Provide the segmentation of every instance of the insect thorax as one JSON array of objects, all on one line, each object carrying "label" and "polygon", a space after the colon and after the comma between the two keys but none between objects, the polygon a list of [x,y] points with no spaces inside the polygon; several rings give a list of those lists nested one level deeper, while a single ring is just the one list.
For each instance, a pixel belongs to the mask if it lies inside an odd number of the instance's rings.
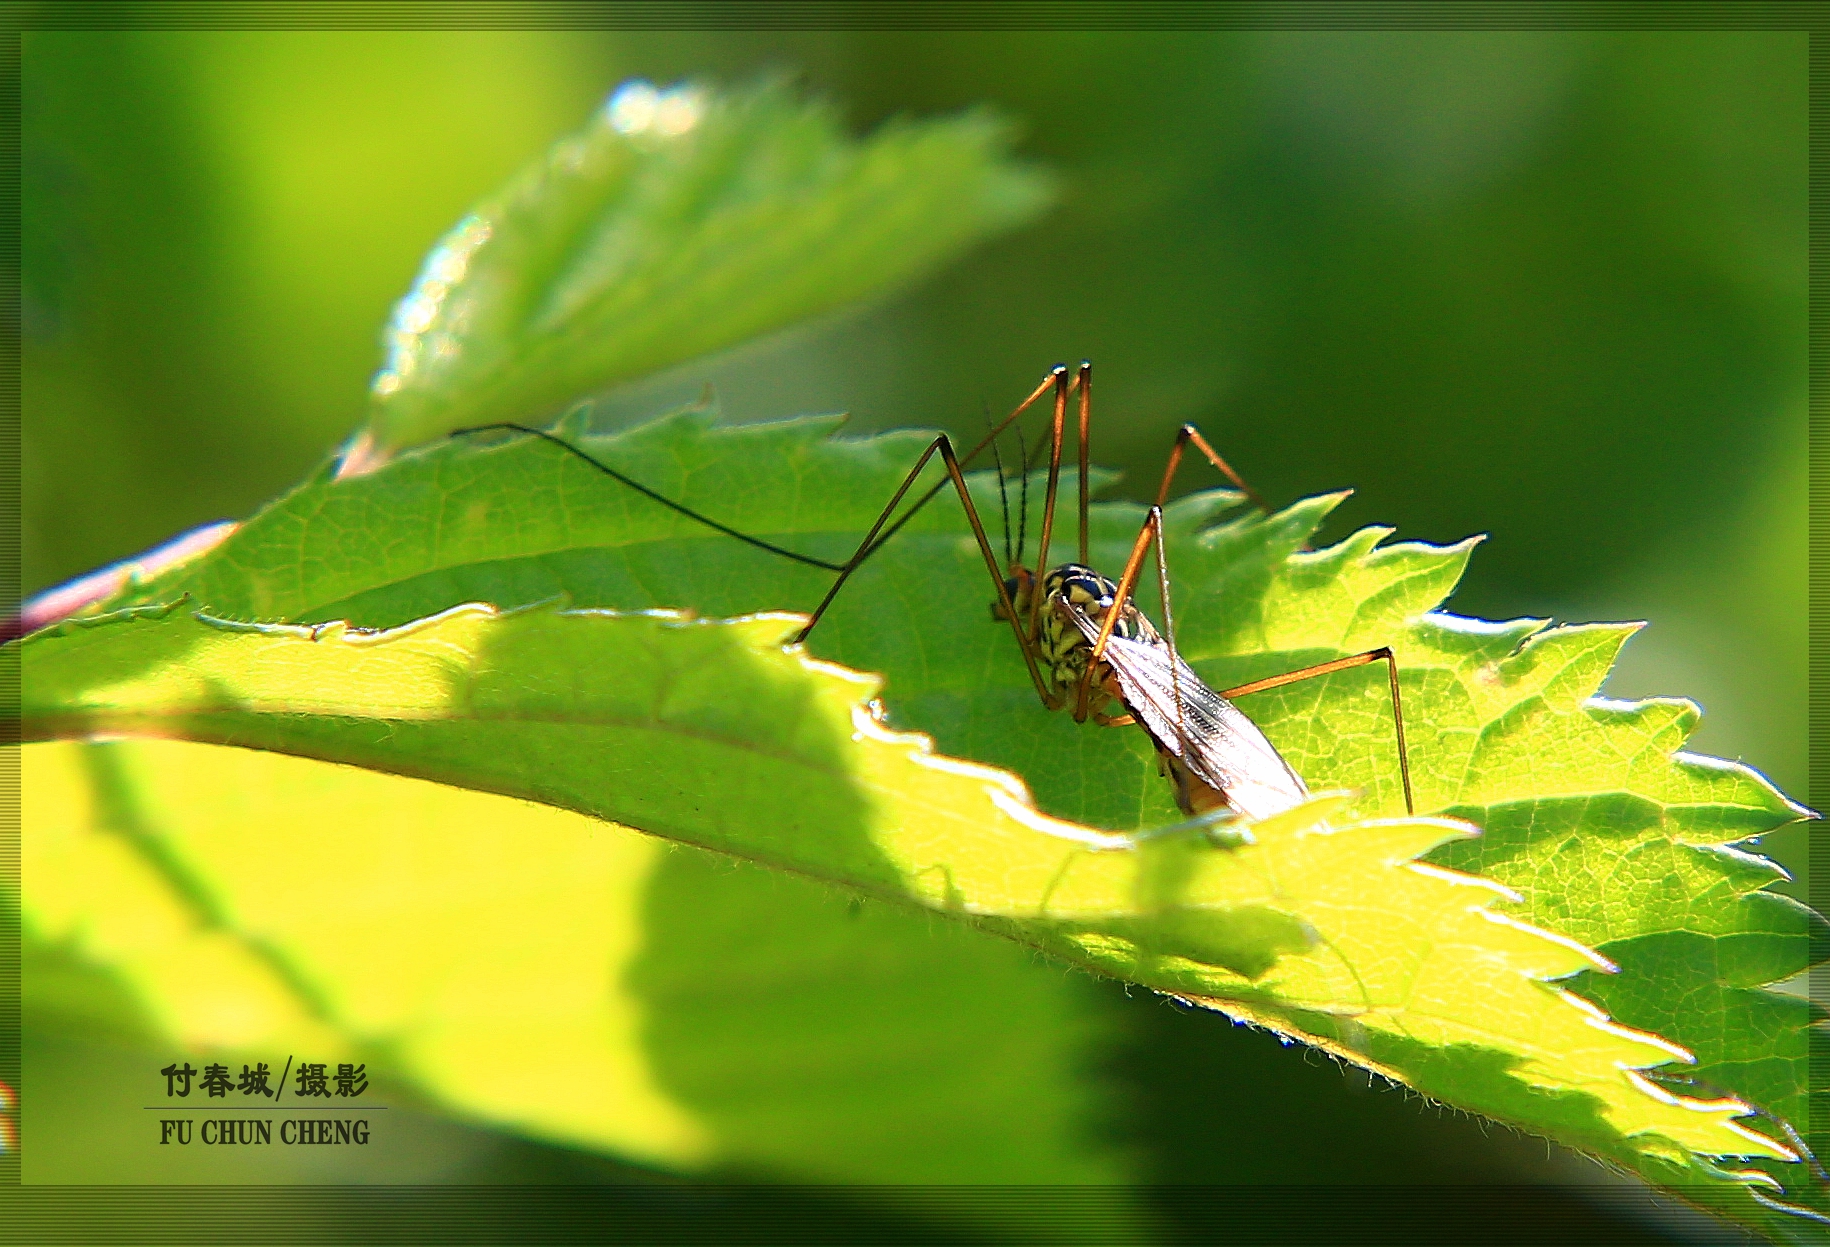
[{"label": "insect thorax", "polygon": [[[1117,584],[1094,570],[1079,564],[1064,564],[1050,571],[1043,581],[1043,600],[1037,639],[1037,658],[1058,690],[1065,690],[1079,684],[1092,652],[1092,644],[1068,615],[1074,611],[1102,624],[1117,595]],[[1147,619],[1127,600],[1112,634],[1132,640],[1156,640],[1157,633]]]}]

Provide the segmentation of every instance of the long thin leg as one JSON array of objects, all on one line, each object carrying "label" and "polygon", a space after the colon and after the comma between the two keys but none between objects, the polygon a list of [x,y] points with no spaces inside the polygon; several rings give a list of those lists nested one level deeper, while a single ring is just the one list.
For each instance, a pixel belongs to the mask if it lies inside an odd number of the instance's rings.
[{"label": "long thin leg", "polygon": [[1161,543],[1161,508],[1153,506],[1138,534],[1120,579],[1111,608],[1107,611],[1086,668],[1079,683],[1075,706],[1076,721],[1084,721],[1090,698],[1090,684],[1092,671],[1104,653],[1111,636],[1131,595],[1142,560],[1154,537]]},{"label": "long thin leg", "polygon": [[[537,438],[557,446],[602,473],[659,504],[727,536],[798,563],[840,573],[839,585],[949,483],[944,479],[935,484],[886,530],[878,535],[888,517],[912,483],[906,480],[871,530],[871,535],[846,563],[835,563],[781,547],[733,528],[665,496],[598,459],[563,438],[542,429],[511,422],[496,422],[453,430],[448,436],[457,437],[488,432],[515,432]],[[968,464],[989,446],[1048,389],[1066,375],[1065,365],[1056,365],[1044,379],[1009,415],[995,425],[959,462]]]},{"label": "long thin leg", "polygon": [[1163,636],[1171,657],[1171,684],[1176,714],[1175,721],[1184,759],[1192,754],[1192,747],[1187,734],[1185,713],[1179,677],[1180,667],[1174,629],[1169,577],[1167,570],[1166,545],[1162,525],[1161,506],[1153,506],[1148,517],[1154,529],[1154,551],[1158,574],[1164,626]]},{"label": "long thin leg", "polygon": [[[1077,718],[1084,719],[1092,667],[1102,656],[1122,610],[1130,598],[1142,560],[1154,532],[1159,571],[1163,589],[1166,627],[1169,620],[1168,581],[1161,511],[1187,445],[1192,441],[1202,453],[1267,514],[1272,513],[1267,505],[1209,445],[1193,425],[1187,423],[1181,427],[1169,457],[1156,501],[1139,532],[1122,574],[1112,607],[1103,622],[1076,700]],[[1086,404],[1083,392],[1082,455],[1086,452]],[[1082,378],[1090,384],[1090,364],[1082,363]],[[1084,539],[1084,481],[1083,477],[1083,543]],[[1172,635],[1169,639],[1171,653],[1175,653]],[[1395,671],[1392,685],[1396,689]]]},{"label": "long thin leg", "polygon": [[1396,742],[1408,814],[1415,812],[1404,727],[1398,674],[1393,653],[1389,647],[1380,648],[1318,664],[1295,671],[1255,681],[1219,692],[1222,697],[1231,700],[1247,695],[1383,660],[1388,664],[1388,678],[1393,707]]},{"label": "long thin leg", "polygon": [[[885,527],[898,504],[912,486],[918,474],[935,452],[941,441],[946,441],[951,455],[951,442],[944,437],[928,447],[852,555],[844,564],[831,567],[839,574],[813,613],[809,623],[796,637],[796,644],[805,641],[839,592],[858,567],[888,540],[949,483],[949,478],[944,478],[919,497],[894,523]],[[956,462],[966,463],[988,446],[1052,385],[1058,386],[1059,379],[1065,377],[1065,366],[1057,365],[1036,389],[962,458]],[[962,493],[969,514],[977,525],[976,515],[968,495]],[[1003,582],[1001,574],[996,576],[1001,590]]]},{"label": "long thin leg", "polygon": [[[1035,563],[1039,574],[1046,572],[1047,535],[1052,531],[1053,495],[1058,477],[1059,449],[1063,432],[1065,398],[1059,391],[1068,384],[1065,365],[1056,365],[1036,388],[1009,414],[958,460],[963,466],[968,465],[1054,384],[1058,390],[1058,405],[1051,440],[1050,498],[1045,504],[1044,540]],[[1177,434],[1159,491],[1158,505],[1163,505],[1187,444],[1192,442],[1223,475],[1266,515],[1274,514],[1270,505],[1214,450],[1193,424],[1184,424]],[[1083,565],[1089,562],[1088,520],[1090,460],[1090,361],[1083,361],[1069,391],[1079,389],[1081,400],[1079,415],[1081,491],[1080,496],[1081,526],[1080,559]],[[933,485],[877,537],[868,550],[863,550],[844,566],[851,570],[891,538],[947,485],[944,480]]]},{"label": "long thin leg", "polygon": [[[1077,721],[1084,721],[1088,708],[1092,670],[1104,653],[1121,612],[1130,601],[1145,549],[1154,550],[1164,621],[1163,638],[1171,656],[1177,655],[1161,506],[1152,506],[1136,540],[1117,590],[1078,687],[1075,713]],[[1186,717],[1179,679],[1179,665],[1172,663],[1170,668],[1172,695],[1175,705],[1175,724],[1186,757],[1191,748],[1186,732]]]},{"label": "long thin leg", "polygon": [[940,434],[935,443],[941,454],[948,474],[960,499],[994,585],[1004,614],[1009,620],[1034,686],[1044,706],[1052,710],[1060,704],[1052,697],[1038,667],[1030,635],[1024,633],[1000,569],[974,505],[960,465],[947,434]]},{"label": "long thin leg", "polygon": [[[1065,365],[1055,365],[1039,386],[964,455],[958,459],[963,466],[969,464],[1007,428],[1066,373]],[[861,547],[845,567],[851,571],[887,542],[948,484],[944,479],[935,484],[923,494],[867,548]]]},{"label": "long thin leg", "polygon": [[1083,359],[1075,382],[1079,390],[1078,429],[1078,479],[1079,563],[1084,566],[1089,564],[1089,467],[1091,362]]},{"label": "long thin leg", "polygon": [[[1000,567],[973,502],[949,436],[941,433],[925,450],[910,471],[860,548],[861,554],[868,554],[872,538],[936,452],[941,455],[949,480],[955,487],[997,593],[1003,612],[1010,622],[1039,698],[1051,710],[1059,704],[1051,695],[1038,667],[1030,637],[1025,632],[1008,592]],[[795,638],[796,643],[803,642],[834,598],[846,575],[855,568],[855,563],[837,580],[806,625]]]},{"label": "long thin leg", "polygon": [[[1057,500],[1060,461],[1064,427],[1068,380],[1065,367],[1060,367],[1054,374],[1055,386],[1049,471],[1044,511],[1036,561],[1036,573],[1039,578],[1046,575],[1048,570],[1047,559]],[[1031,637],[1037,635],[1042,595],[1034,592],[1031,596],[1031,607],[1028,632]]]},{"label": "long thin leg", "polygon": [[1179,431],[1169,456],[1156,501],[1159,506],[1165,505],[1172,482],[1181,462],[1186,446],[1192,442],[1215,467],[1255,505],[1267,516],[1273,513],[1269,505],[1207,442],[1193,424],[1183,424]]},{"label": "long thin leg", "polygon": [[[1089,673],[1103,653],[1123,607],[1129,600],[1143,556],[1154,532],[1156,541],[1159,572],[1163,585],[1165,618],[1168,623],[1166,554],[1161,512],[1187,445],[1191,442],[1267,515],[1272,513],[1270,507],[1211,447],[1193,424],[1183,424],[1169,455],[1155,503],[1136,539],[1120,580],[1113,607],[1103,622],[1088,668]],[[1086,461],[1090,382],[1090,363],[1083,361],[1079,382],[1083,385],[1081,415],[1081,453],[1083,468],[1081,485],[1082,561],[1086,562],[1086,478],[1084,465]],[[1085,707],[1088,678],[1083,678],[1078,706]],[[1171,636],[1171,653],[1175,652]]]},{"label": "long thin leg", "polygon": [[[1113,606],[1107,613],[1082,680],[1076,705],[1077,717],[1083,718],[1089,692],[1090,674],[1105,649],[1123,608],[1129,602],[1144,554],[1155,539],[1165,622],[1164,636],[1172,655],[1176,655],[1162,527],[1161,506],[1153,506],[1139,533],[1114,596]],[[1395,735],[1407,813],[1415,812],[1402,711],[1401,695],[1395,657],[1389,647],[1382,647],[1220,691],[1220,696],[1228,700],[1383,660],[1388,664],[1388,679],[1394,714]],[[1175,687],[1179,731],[1182,723],[1182,707],[1179,687]]]},{"label": "long thin leg", "polygon": [[719,532],[755,547],[802,564],[836,572],[845,572],[847,565],[834,563],[786,549],[732,528],[664,496],[597,459],[564,439],[544,430],[510,422],[496,422],[483,425],[453,430],[449,436],[454,437],[477,433],[497,431],[512,431],[532,436],[556,445],[608,476],[665,507]]}]

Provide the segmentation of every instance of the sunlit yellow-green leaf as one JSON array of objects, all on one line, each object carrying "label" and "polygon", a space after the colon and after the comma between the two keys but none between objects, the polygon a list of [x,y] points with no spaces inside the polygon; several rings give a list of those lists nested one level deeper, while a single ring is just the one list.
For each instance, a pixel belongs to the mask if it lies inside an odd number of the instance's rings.
[{"label": "sunlit yellow-green leaf", "polygon": [[[293,757],[172,741],[34,745],[25,751],[26,877],[31,881],[27,947],[107,969],[140,1006],[151,1034],[192,1051],[266,1058],[289,1052],[365,1062],[382,1104],[408,1093],[457,1113],[684,1172],[722,1167],[827,1181],[1113,1181],[1123,1173],[1073,1141],[1084,1104],[1065,1058],[1085,1039],[1072,985],[1031,973],[1022,949],[882,906],[855,913],[838,893],[790,878],[733,870],[691,850],[552,807]],[[55,1112],[75,1091],[38,1078],[31,1175],[224,1181],[224,1157],[146,1153],[136,1132],[111,1170],[113,1130],[77,1129]],[[27,1009],[42,1030],[78,1004],[53,999],[58,973],[28,956]],[[837,1112],[830,1099],[863,1093],[872,1113]],[[927,993],[932,1007],[911,1016],[907,999]],[[383,1143],[391,1157],[410,1141],[391,1133]],[[810,1007],[827,1019],[818,1031],[804,1027]],[[909,1139],[933,1142],[909,1157]],[[748,925],[740,950],[728,936]],[[96,1028],[120,1021],[94,1012]]]}]

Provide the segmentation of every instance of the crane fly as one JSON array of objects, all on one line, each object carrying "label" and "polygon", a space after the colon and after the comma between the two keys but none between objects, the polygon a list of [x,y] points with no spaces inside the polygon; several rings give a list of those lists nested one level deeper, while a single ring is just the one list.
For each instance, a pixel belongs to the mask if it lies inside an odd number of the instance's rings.
[{"label": "crane fly", "polygon": [[[1010,626],[1035,691],[1046,709],[1070,709],[1076,721],[1112,727],[1137,726],[1149,737],[1181,811],[1205,822],[1237,816],[1258,820],[1301,805],[1311,795],[1303,779],[1233,699],[1372,663],[1386,662],[1399,767],[1407,811],[1414,811],[1396,659],[1389,647],[1380,647],[1220,691],[1210,689],[1176,651],[1162,511],[1186,450],[1192,445],[1264,514],[1272,510],[1190,423],[1180,427],[1156,494],[1117,582],[1090,567],[1088,533],[1092,367],[1084,361],[1072,376],[1058,364],[1022,402],[962,456],[946,433],[935,436],[911,468],[850,557],[841,563],[815,558],[744,533],[660,494],[546,430],[505,422],[458,430],[453,435],[512,430],[552,442],[619,482],[694,521],[774,555],[832,572],[835,578],[793,643],[806,643],[852,575],[950,483],[955,489],[995,589],[992,616]],[[1024,442],[1019,540],[1010,547],[1008,490],[997,442],[1027,410],[1052,391],[1046,494],[1033,568],[1024,558],[1028,474],[1028,443]],[[1078,560],[1049,568],[1068,406],[1078,397]],[[1006,561],[1000,566],[964,477],[964,468],[989,448],[995,457],[1005,522]],[[1164,619],[1160,632],[1132,599],[1146,555],[1152,554]],[[946,475],[903,507],[925,468],[938,455]]]}]

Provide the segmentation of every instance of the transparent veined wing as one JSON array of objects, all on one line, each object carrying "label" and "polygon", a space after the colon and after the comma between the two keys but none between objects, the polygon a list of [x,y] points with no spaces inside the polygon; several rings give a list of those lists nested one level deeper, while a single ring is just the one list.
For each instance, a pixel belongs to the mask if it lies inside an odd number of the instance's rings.
[{"label": "transparent veined wing", "polygon": [[[1181,759],[1191,773],[1224,795],[1232,807],[1248,818],[1259,819],[1290,809],[1309,798],[1308,788],[1261,731],[1244,713],[1204,684],[1196,673],[1151,632],[1146,640],[1111,636],[1103,657],[1116,677],[1128,708],[1164,749]],[[1078,609],[1066,611],[1089,641],[1097,640],[1100,625]]]}]

